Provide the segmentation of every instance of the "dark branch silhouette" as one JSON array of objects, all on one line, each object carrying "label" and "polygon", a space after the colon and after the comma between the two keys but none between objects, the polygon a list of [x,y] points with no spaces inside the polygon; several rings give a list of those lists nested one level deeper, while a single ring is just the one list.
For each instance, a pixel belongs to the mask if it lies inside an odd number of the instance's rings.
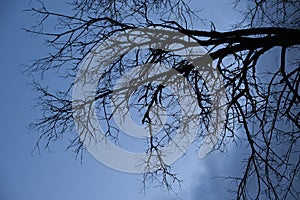
[{"label": "dark branch silhouette", "polygon": [[[49,10],[41,1],[36,7],[27,10],[38,16],[40,20],[36,26],[25,30],[31,33],[46,36],[49,47],[49,55],[34,61],[27,71],[32,74],[44,75],[52,71],[59,71],[64,78],[74,81],[80,66],[86,56],[100,43],[115,35],[138,28],[159,28],[163,31],[170,31],[187,35],[195,40],[198,45],[205,48],[210,59],[201,56],[192,60],[184,59],[174,53],[158,49],[134,49],[126,54],[118,57],[107,67],[99,82],[95,98],[85,104],[96,102],[96,108],[99,113],[98,119],[105,124],[105,136],[117,142],[119,130],[111,120],[116,111],[111,106],[115,82],[127,71],[141,65],[159,63],[177,71],[189,81],[196,96],[199,113],[199,130],[196,139],[201,142],[206,135],[214,108],[205,78],[193,64],[197,59],[212,65],[212,69],[219,72],[226,92],[227,112],[223,130],[221,130],[220,137],[213,147],[214,151],[222,151],[231,141],[241,141],[247,144],[250,153],[245,156],[245,163],[243,173],[240,177],[226,177],[235,180],[238,186],[233,190],[236,194],[236,199],[299,199],[300,165],[299,143],[300,133],[299,91],[300,77],[300,68],[299,57],[288,57],[293,53],[299,53],[300,37],[300,2],[295,0],[278,1],[274,0],[248,1],[247,10],[241,12],[242,19],[233,30],[219,31],[215,28],[202,30],[193,27],[193,22],[206,23],[198,17],[198,12],[191,9],[185,0],[75,0],[69,5],[73,10],[72,14],[57,13]],[[144,174],[144,184],[149,180],[154,180],[170,189],[174,181],[181,181],[160,156],[159,149],[165,146],[175,135],[180,123],[180,113],[174,105],[177,101],[175,96],[169,92],[163,85],[154,83],[159,79],[166,82],[171,78],[166,74],[161,74],[137,83],[135,90],[124,95],[134,95],[135,99],[129,104],[130,108],[137,107],[141,116],[140,123],[149,124],[154,121],[149,110],[158,105],[173,111],[167,115],[170,119],[164,126],[163,134],[156,136],[150,134],[147,140],[147,151],[160,160],[158,169]],[[68,146],[78,154],[84,149],[83,142],[74,129],[72,102],[72,82],[66,89],[54,91],[43,85],[42,81],[32,83],[38,93],[38,103],[43,113],[40,119],[31,124],[31,128],[39,131],[40,137],[37,143],[37,149],[41,146],[48,148],[50,143],[70,134],[73,138]],[[268,71],[259,63],[266,53],[280,48],[278,57],[279,62]],[[56,29],[49,29],[53,19],[57,20]],[[241,1],[236,1],[234,5],[237,9],[241,7]],[[93,135],[93,128],[89,134]],[[119,91],[126,90],[120,87]]]}]

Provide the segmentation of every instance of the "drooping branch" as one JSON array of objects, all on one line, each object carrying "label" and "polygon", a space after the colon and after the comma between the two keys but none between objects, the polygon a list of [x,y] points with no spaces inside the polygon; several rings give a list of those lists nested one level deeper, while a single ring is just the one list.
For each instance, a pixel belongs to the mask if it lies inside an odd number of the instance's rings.
[{"label": "drooping branch", "polygon": [[[222,151],[230,141],[241,140],[249,149],[249,155],[245,156],[245,168],[241,176],[235,178],[238,183],[235,191],[238,199],[257,199],[261,198],[278,199],[298,199],[300,192],[296,186],[299,182],[300,160],[299,154],[300,122],[299,101],[300,70],[298,57],[291,65],[286,61],[289,50],[300,47],[299,19],[293,9],[283,12],[287,8],[295,8],[300,4],[295,1],[279,1],[271,0],[253,1],[255,7],[248,12],[252,25],[229,31],[220,32],[216,30],[198,30],[189,26],[193,13],[183,0],[175,0],[127,1],[123,0],[103,1],[86,0],[73,2],[74,13],[69,15],[48,11],[44,5],[39,9],[29,9],[42,17],[39,24],[26,31],[45,36],[51,49],[50,55],[35,61],[28,69],[29,73],[36,72],[45,73],[54,69],[62,71],[67,79],[74,79],[84,58],[100,43],[105,41],[110,37],[135,28],[161,28],[161,32],[170,31],[184,34],[195,40],[197,45],[205,48],[208,55],[195,58],[201,60],[220,73],[224,86],[228,103],[226,104],[227,112],[220,140],[215,144],[214,149]],[[160,161],[158,170],[144,175],[144,179],[159,179],[160,183],[170,189],[170,181],[179,181],[175,173],[171,172],[171,166],[166,165],[158,150],[171,141],[180,121],[180,113],[176,108],[177,99],[163,85],[154,83],[163,77],[165,82],[170,79],[163,73],[138,82],[135,89],[130,85],[113,90],[115,82],[129,70],[144,64],[162,64],[176,71],[188,80],[196,97],[199,113],[199,130],[197,137],[198,141],[202,141],[208,129],[208,125],[212,119],[212,110],[214,109],[205,79],[195,68],[193,60],[186,60],[171,52],[160,49],[133,50],[117,58],[106,69],[101,78],[94,98],[84,103],[90,106],[95,102],[99,120],[105,124],[105,137],[117,140],[119,130],[112,121],[118,105],[113,109],[111,105],[113,92],[125,92],[127,96],[136,95],[136,100],[128,103],[129,108],[136,107],[141,115],[140,121],[149,124],[153,121],[149,112],[158,104],[175,111],[167,116],[171,119],[165,124],[162,135],[157,136],[151,135],[147,138],[147,151],[152,153],[147,162],[155,157]],[[71,90],[74,84],[59,92],[52,92],[49,88],[34,84],[34,88],[39,92],[39,104],[43,113],[40,120],[31,125],[40,132],[40,139],[37,145],[45,138],[47,148],[51,142],[59,139],[67,134],[71,134],[73,139],[68,147],[74,148],[77,153],[84,148],[78,134],[73,129]],[[277,47],[281,48],[279,65],[274,66],[268,74],[260,74],[260,61],[266,53]],[[59,20],[59,29],[47,31],[43,29],[53,18]],[[278,26],[270,26],[266,21],[274,23],[276,18],[281,19]],[[281,13],[277,16],[262,15],[262,13],[273,13],[277,11]],[[159,13],[161,20],[153,19],[153,13]],[[266,10],[272,4],[276,5],[274,9]],[[260,25],[253,26],[257,19]],[[290,12],[292,18],[286,19]],[[289,22],[286,26],[283,22]]]}]

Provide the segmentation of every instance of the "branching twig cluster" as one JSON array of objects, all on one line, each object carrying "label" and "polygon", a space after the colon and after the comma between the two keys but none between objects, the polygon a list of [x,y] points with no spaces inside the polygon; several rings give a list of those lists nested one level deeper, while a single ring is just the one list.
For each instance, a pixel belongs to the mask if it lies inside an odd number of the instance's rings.
[{"label": "branching twig cluster", "polygon": [[[300,191],[297,186],[300,180],[300,156],[299,152],[300,120],[299,104],[300,64],[296,57],[291,64],[287,62],[287,53],[298,50],[300,42],[299,18],[300,2],[291,0],[283,1],[271,0],[251,1],[248,11],[244,13],[245,19],[239,24],[246,28],[223,32],[214,30],[206,31],[194,29],[190,26],[196,15],[184,0],[134,0],[130,1],[122,0],[74,0],[71,5],[74,10],[73,14],[67,15],[49,11],[43,3],[40,8],[33,8],[29,10],[40,17],[40,23],[26,31],[35,34],[39,34],[47,37],[51,52],[48,56],[35,61],[28,69],[29,73],[36,72],[43,74],[54,69],[63,72],[64,77],[74,79],[81,63],[94,47],[111,36],[131,29],[143,27],[155,27],[184,34],[194,39],[201,46],[206,48],[216,70],[220,73],[226,91],[227,105],[227,114],[222,137],[214,149],[221,150],[229,141],[240,140],[248,144],[249,154],[245,161],[245,168],[241,177],[230,177],[237,181],[236,199],[299,199]],[[201,76],[190,61],[185,60],[170,52],[157,49],[134,50],[126,55],[121,56],[108,66],[98,85],[96,97],[98,118],[106,124],[106,136],[118,140],[118,128],[111,122],[115,111],[110,107],[114,84],[126,71],[146,63],[161,63],[177,71],[189,80],[197,97],[200,113],[199,126],[203,126],[197,137],[200,141],[204,135],[211,117],[212,107],[206,85]],[[75,135],[69,147],[75,147],[77,154],[83,147],[75,131],[73,132],[71,90],[73,84],[66,90],[56,93],[52,93],[35,82],[34,86],[39,93],[39,101],[43,114],[40,120],[31,125],[41,133],[40,139],[46,139],[45,148],[52,141],[60,138],[68,132]],[[164,127],[164,134],[157,136],[149,135],[147,151],[154,157],[160,157],[159,148],[167,144],[172,138],[180,121],[180,112],[176,111],[176,99],[162,84],[155,84],[155,77],[140,83],[135,91],[131,91],[137,99],[128,106],[139,107],[142,114],[141,123],[151,124],[150,109],[158,105],[175,110],[169,115],[171,119]],[[144,175],[144,181],[157,179],[168,188],[172,187],[169,182],[179,181],[175,173],[171,172],[171,167],[165,164],[162,158],[158,170]],[[266,52],[281,48],[279,64],[266,74],[262,73],[260,62]],[[57,30],[45,31],[46,24],[54,18],[58,19]],[[152,14],[159,15],[161,20],[154,18]],[[160,75],[167,81],[169,77]],[[39,139],[37,146],[41,144]]]}]

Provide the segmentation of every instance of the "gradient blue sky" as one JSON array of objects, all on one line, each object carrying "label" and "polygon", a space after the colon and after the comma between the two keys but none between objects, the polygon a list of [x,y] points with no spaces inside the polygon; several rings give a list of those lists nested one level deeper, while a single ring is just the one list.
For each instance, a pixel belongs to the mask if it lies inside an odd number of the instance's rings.
[{"label": "gradient blue sky", "polygon": [[[21,73],[22,69],[21,64],[28,64],[30,60],[43,55],[47,52],[43,46],[43,39],[29,35],[20,28],[34,24],[34,17],[21,11],[29,6],[28,1],[21,1],[14,0],[6,2],[0,1],[0,54],[1,62],[0,85],[1,96],[0,101],[1,110],[0,121],[0,200],[80,200],[85,199],[92,200],[107,199],[112,200],[116,199],[135,200],[142,199],[146,200],[155,199],[182,199],[189,200],[202,198],[207,199],[224,199],[225,181],[210,178],[228,173],[237,173],[241,167],[236,166],[230,159],[222,158],[218,155],[212,155],[204,160],[198,160],[196,148],[192,148],[188,156],[179,160],[174,164],[175,170],[184,181],[182,190],[177,197],[170,195],[160,188],[148,189],[146,196],[139,194],[142,176],[118,172],[104,166],[86,153],[83,163],[75,159],[73,152],[65,150],[66,141],[62,140],[51,146],[51,152],[44,151],[40,153],[32,151],[38,136],[35,132],[29,135],[27,125],[38,116],[38,110],[33,109],[35,94],[27,84],[31,80]],[[223,29],[234,23],[237,14],[229,12],[225,17],[221,12],[231,7],[220,0],[210,0],[206,5],[198,3],[199,8],[206,7],[202,16],[209,15],[209,19],[215,20],[218,29]],[[233,146],[227,156],[238,160],[241,154],[236,154],[236,150]],[[52,2],[50,6],[55,7],[62,11],[67,8]]]}]

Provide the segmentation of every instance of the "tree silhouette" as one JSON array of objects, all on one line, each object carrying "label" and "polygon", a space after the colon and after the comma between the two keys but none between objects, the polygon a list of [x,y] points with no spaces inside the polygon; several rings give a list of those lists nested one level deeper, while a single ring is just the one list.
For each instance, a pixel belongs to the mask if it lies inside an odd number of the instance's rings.
[{"label": "tree silhouette", "polygon": [[[32,74],[44,74],[54,70],[71,82],[64,90],[53,91],[46,86],[42,86],[42,81],[32,83],[38,93],[38,104],[43,112],[42,118],[31,124],[31,129],[36,129],[41,134],[37,144],[38,149],[42,144],[46,149],[51,142],[59,139],[69,133],[73,138],[68,146],[78,154],[84,149],[82,136],[93,135],[94,130],[90,127],[80,135],[74,129],[74,102],[72,102],[72,91],[76,75],[85,59],[97,46],[111,37],[138,28],[155,28],[164,31],[186,35],[194,40],[193,44],[206,48],[207,54],[191,59],[185,59],[172,52],[159,48],[133,49],[118,57],[106,68],[97,85],[96,94],[88,104],[95,102],[99,120],[105,125],[105,136],[117,143],[119,130],[111,117],[116,114],[116,107],[121,106],[121,102],[112,107],[114,88],[116,83],[126,72],[139,66],[149,64],[162,64],[179,73],[188,80],[196,97],[199,129],[195,140],[202,142],[209,130],[209,123],[214,122],[218,116],[211,114],[221,109],[215,107],[207,78],[218,72],[218,80],[222,80],[222,88],[213,88],[218,90],[224,89],[226,101],[226,115],[223,121],[222,130],[218,130],[218,140],[212,142],[214,151],[223,151],[230,141],[241,141],[247,144],[250,153],[245,156],[245,166],[241,177],[227,177],[237,182],[236,199],[299,199],[300,192],[298,186],[300,165],[299,142],[300,133],[299,108],[300,97],[299,93],[300,75],[299,58],[291,55],[299,53],[300,35],[299,25],[300,19],[300,3],[295,0],[280,1],[274,0],[248,1],[246,7],[243,1],[237,1],[232,5],[236,8],[243,7],[240,15],[244,17],[231,30],[220,32],[212,22],[210,27],[202,30],[192,27],[196,22],[207,23],[198,16],[199,12],[191,9],[188,2],[183,0],[72,0],[70,14],[52,12],[41,2],[34,8],[28,10],[39,17],[37,25],[27,30],[28,32],[46,36],[50,54],[37,60],[26,70]],[[162,122],[153,118],[150,112],[160,106],[169,111],[162,133],[156,136],[151,134],[147,137],[146,152],[160,160],[155,169],[144,173],[144,181],[156,179],[167,188],[171,188],[171,182],[180,181],[169,165],[160,156],[160,149],[167,145],[175,135],[180,123],[182,114],[178,109],[178,98],[162,84],[170,80],[169,74],[162,71],[160,76],[151,76],[136,82],[123,95],[132,95],[129,107],[136,109],[140,124],[148,125]],[[269,70],[260,64],[266,53],[274,49],[278,51],[278,64]],[[199,71],[195,63],[199,59],[203,65],[210,67]],[[137,77],[141,77],[146,71],[139,71]],[[55,28],[47,31],[54,22]],[[177,87],[183,87],[178,80]],[[173,37],[174,44],[177,38]]]}]

